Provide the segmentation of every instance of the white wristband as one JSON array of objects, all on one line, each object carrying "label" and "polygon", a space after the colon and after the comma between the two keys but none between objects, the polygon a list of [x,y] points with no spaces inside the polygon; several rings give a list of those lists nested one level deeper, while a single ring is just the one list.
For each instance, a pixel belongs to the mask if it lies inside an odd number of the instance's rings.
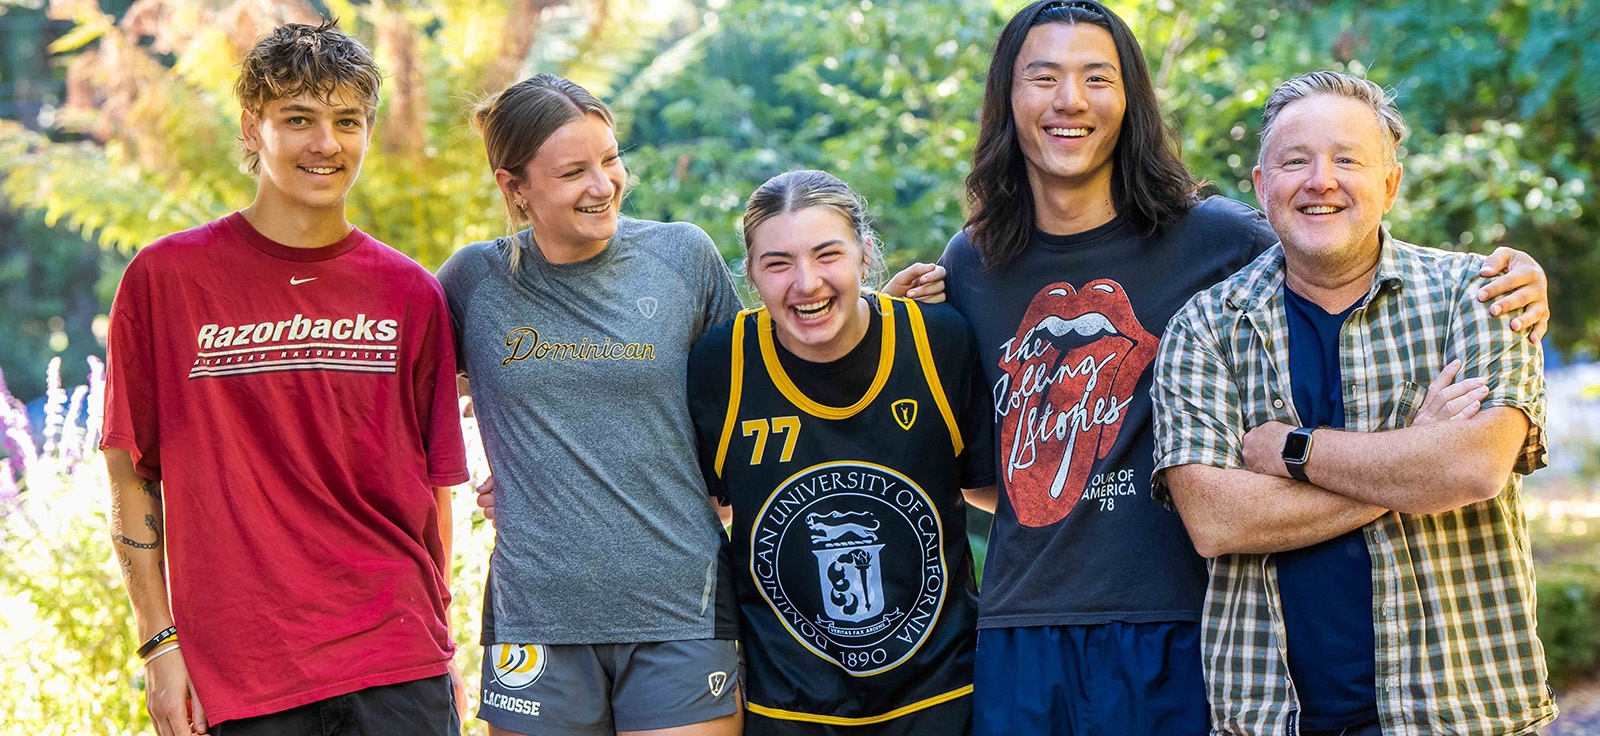
[{"label": "white wristband", "polygon": [[150,662],[163,655],[179,649],[180,645],[175,643],[167,647],[159,650],[153,653],[143,661],[147,667]]}]

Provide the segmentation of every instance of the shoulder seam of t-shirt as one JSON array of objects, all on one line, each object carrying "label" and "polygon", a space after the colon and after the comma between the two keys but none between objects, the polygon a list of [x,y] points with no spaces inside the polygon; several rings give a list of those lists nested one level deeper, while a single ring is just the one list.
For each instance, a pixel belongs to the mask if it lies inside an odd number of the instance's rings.
[{"label": "shoulder seam of t-shirt", "polygon": [[[495,279],[502,288],[508,289],[535,304],[540,301],[540,296],[521,282],[509,268],[509,264],[500,252],[499,243],[504,239],[499,238],[489,241],[481,241],[481,262],[474,267],[482,269],[480,275],[472,280],[466,298],[462,306],[464,316],[469,313],[477,297],[481,294],[488,293],[482,288],[489,277]],[[522,247],[517,234],[504,238],[509,240],[509,247]],[[519,268],[532,268],[527,260],[523,260]]]},{"label": "shoulder seam of t-shirt", "polygon": [[1234,245],[1247,256],[1241,264],[1241,268],[1278,241],[1274,233],[1271,242],[1262,247],[1261,229],[1255,225],[1257,220],[1264,220],[1262,213],[1248,204],[1222,195],[1214,195],[1198,202],[1191,211],[1209,219],[1198,224],[1221,237],[1215,239],[1223,249]]},{"label": "shoulder seam of t-shirt", "polygon": [[[626,242],[648,255],[662,262],[692,293],[703,294],[706,290],[705,268],[696,268],[692,274],[683,268],[683,261],[675,261],[659,251],[660,246],[655,244],[670,242],[665,239],[639,237],[642,230],[652,225],[665,228],[680,226],[690,231],[691,237],[685,238],[681,246],[687,251],[691,245],[695,251],[701,250],[701,235],[708,241],[710,237],[692,223],[662,222],[643,220],[632,220],[638,224],[626,236]],[[696,262],[703,260],[699,253],[694,252]],[[714,241],[710,249],[715,251]],[[623,234],[619,228],[619,235]]]},{"label": "shoulder seam of t-shirt", "polygon": [[1219,196],[1213,199],[1220,200],[1209,207],[1212,215],[1221,219],[1230,224],[1235,224],[1242,228],[1246,234],[1254,235],[1258,229],[1253,225],[1256,221],[1265,219],[1264,214],[1248,204],[1231,198]]},{"label": "shoulder seam of t-shirt", "polygon": [[[475,242],[465,246],[451,255],[434,275],[444,295],[447,308],[451,311],[452,326],[459,317],[464,328],[466,314],[481,278],[463,278],[459,272],[470,272],[474,267],[468,260],[474,257],[473,251],[479,243]],[[456,314],[458,307],[461,314]],[[447,278],[452,283],[446,283]]]},{"label": "shoulder seam of t-shirt", "polygon": [[[150,333],[149,329],[155,316],[148,307],[152,296],[152,286],[155,279],[148,263],[139,263],[135,276],[139,281],[138,293],[142,301],[137,310],[128,305],[122,305],[114,298],[111,312],[120,312],[127,318],[136,314],[138,318],[128,318],[127,323],[135,327],[140,337],[148,339]],[[131,261],[130,268],[124,275],[124,281],[133,270]],[[119,283],[118,291],[120,296],[122,285]],[[208,226],[215,223],[207,223]]]},{"label": "shoulder seam of t-shirt", "polygon": [[142,318],[135,318],[133,315],[137,313],[128,307],[118,305],[114,303],[111,310],[112,316],[118,313],[124,315],[125,323],[136,331],[141,338],[148,338],[148,331]]},{"label": "shoulder seam of t-shirt", "polygon": [[498,246],[500,239],[489,241],[483,241],[476,255],[478,263],[464,263],[463,266],[478,269],[482,272],[475,278],[469,279],[462,303],[463,317],[464,319],[480,291],[486,276],[514,283],[515,279],[511,278],[509,269],[501,258]]}]

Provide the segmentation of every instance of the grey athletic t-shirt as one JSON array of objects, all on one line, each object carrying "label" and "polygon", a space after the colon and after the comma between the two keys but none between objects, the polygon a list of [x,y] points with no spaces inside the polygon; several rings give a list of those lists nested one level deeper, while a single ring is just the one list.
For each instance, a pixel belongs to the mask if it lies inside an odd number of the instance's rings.
[{"label": "grey athletic t-shirt", "polygon": [[[661,223],[623,218],[605,251],[587,261],[556,265],[546,260],[525,231],[511,238],[470,244],[452,256],[438,272],[454,319],[460,364],[468,375],[481,434],[496,483],[498,531],[488,584],[492,627],[483,631],[483,643],[560,644],[629,643],[712,638],[720,526],[700,478],[686,394],[687,357],[692,346],[707,329],[734,316],[740,305],[728,269],[706,232],[689,223]],[[510,273],[506,255],[514,245],[522,249],[519,271]]]}]

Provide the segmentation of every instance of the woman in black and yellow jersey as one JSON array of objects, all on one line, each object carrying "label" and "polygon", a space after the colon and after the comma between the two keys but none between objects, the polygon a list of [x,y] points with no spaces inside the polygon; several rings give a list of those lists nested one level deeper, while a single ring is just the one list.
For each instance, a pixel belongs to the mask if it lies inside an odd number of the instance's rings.
[{"label": "woman in black and yellow jersey", "polygon": [[824,171],[794,171],[771,179],[750,196],[743,222],[747,271],[764,304],[709,332],[692,350],[689,365],[690,408],[698,435],[702,469],[712,493],[733,507],[731,546],[746,662],[749,734],[967,734],[970,726],[976,595],[961,489],[992,486],[994,471],[988,397],[977,380],[975,343],[966,321],[946,305],[923,305],[862,290],[878,259],[861,200],[846,184]]}]

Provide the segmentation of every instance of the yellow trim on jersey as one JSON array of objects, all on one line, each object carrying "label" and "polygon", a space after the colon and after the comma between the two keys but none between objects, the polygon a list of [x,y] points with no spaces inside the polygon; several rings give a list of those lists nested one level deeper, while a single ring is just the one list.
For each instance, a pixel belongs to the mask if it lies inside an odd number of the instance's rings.
[{"label": "yellow trim on jersey", "polygon": [[959,456],[965,450],[959,426],[954,416],[936,370],[924,321],[920,312],[920,308],[914,301],[902,300],[907,302],[908,310],[914,341],[924,374],[937,406],[946,424],[951,436],[955,454]]},{"label": "yellow trim on jersey", "polygon": [[747,700],[746,705],[751,712],[770,718],[840,726],[872,725],[881,723],[971,694],[974,686],[969,684],[959,689],[925,699],[877,716],[853,718],[812,714],[766,707]]},{"label": "yellow trim on jersey", "polygon": [[731,360],[730,390],[726,417],[715,460],[715,473],[720,478],[735,425],[742,391],[742,381],[744,369],[744,352],[743,348],[744,328],[747,315],[758,310],[743,310],[737,316],[733,325]]},{"label": "yellow trim on jersey", "polygon": [[774,344],[774,330],[771,314],[764,308],[758,312],[758,334],[761,352],[770,378],[783,396],[802,411],[822,419],[841,420],[852,417],[872,403],[888,380],[893,366],[895,335],[892,301],[887,295],[877,294],[883,322],[879,365],[873,382],[860,400],[849,407],[832,407],[816,402],[803,394],[787,375],[778,358]]}]

